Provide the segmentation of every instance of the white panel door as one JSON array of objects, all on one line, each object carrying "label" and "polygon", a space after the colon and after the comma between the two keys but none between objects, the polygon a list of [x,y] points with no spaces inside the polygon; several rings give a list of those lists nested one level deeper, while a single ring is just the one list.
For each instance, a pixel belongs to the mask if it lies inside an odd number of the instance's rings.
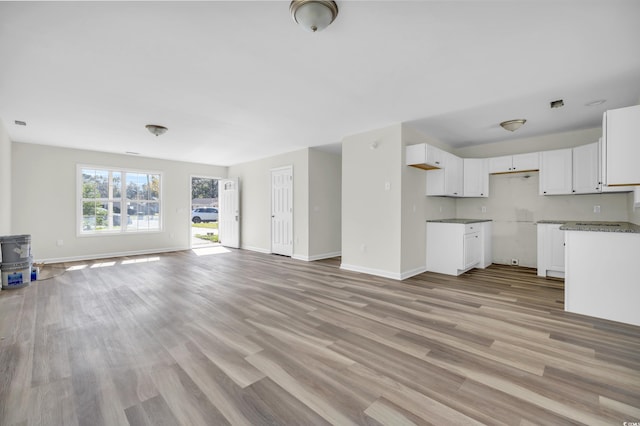
[{"label": "white panel door", "polygon": [[271,175],[271,252],[275,254],[279,254],[287,256],[291,256],[293,252],[293,180],[292,167],[284,167],[286,168],[272,169]]},{"label": "white panel door", "polygon": [[240,244],[239,198],[239,183],[238,178],[219,180],[219,217],[218,221],[219,225],[219,241],[223,246],[235,248],[239,248]]}]

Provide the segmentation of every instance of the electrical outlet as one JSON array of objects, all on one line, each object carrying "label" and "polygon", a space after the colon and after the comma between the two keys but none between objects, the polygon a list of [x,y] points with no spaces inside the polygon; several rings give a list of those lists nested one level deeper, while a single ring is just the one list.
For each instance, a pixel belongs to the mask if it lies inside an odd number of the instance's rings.
[{"label": "electrical outlet", "polygon": [[58,239],[56,242],[56,244],[58,247],[63,246],[64,242],[62,239]]},{"label": "electrical outlet", "polygon": [[486,206],[482,206],[481,209],[482,213],[486,213],[487,212],[487,208]]},{"label": "electrical outlet", "polygon": [[519,260],[514,258],[512,259],[511,260],[511,265],[516,266],[520,265],[519,264]]},{"label": "electrical outlet", "polygon": [[593,208],[593,213],[599,214],[601,211],[601,206],[599,205],[594,205]]}]

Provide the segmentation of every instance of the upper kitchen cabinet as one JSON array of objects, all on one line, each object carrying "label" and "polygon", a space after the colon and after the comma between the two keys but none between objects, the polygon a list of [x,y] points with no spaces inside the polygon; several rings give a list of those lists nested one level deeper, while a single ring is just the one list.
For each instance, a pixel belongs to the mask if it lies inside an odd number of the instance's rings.
[{"label": "upper kitchen cabinet", "polygon": [[442,164],[443,168],[438,170],[428,170],[426,178],[426,195],[431,196],[447,196],[458,197],[462,196],[463,190],[463,159],[447,152],[443,152]]},{"label": "upper kitchen cabinet", "polygon": [[572,149],[560,149],[562,150],[545,151],[540,154],[540,167],[539,190],[540,195],[549,195],[572,194]]},{"label": "upper kitchen cabinet", "polygon": [[405,151],[406,155],[406,164],[410,166],[426,170],[439,169],[443,167],[445,151],[431,145],[424,143],[420,144],[412,145],[407,146]]},{"label": "upper kitchen cabinet", "polygon": [[640,185],[640,105],[605,111],[603,118],[602,158],[602,172],[603,184],[609,186],[634,185]]},{"label": "upper kitchen cabinet", "polygon": [[573,170],[573,193],[578,194],[598,193],[601,189],[599,159],[599,144],[597,142],[572,148]]},{"label": "upper kitchen cabinet", "polygon": [[463,197],[488,197],[489,193],[488,159],[463,159]]},{"label": "upper kitchen cabinet", "polygon": [[539,169],[539,153],[537,152],[532,153],[513,155],[489,158],[489,174],[512,173],[530,171],[534,171]]}]

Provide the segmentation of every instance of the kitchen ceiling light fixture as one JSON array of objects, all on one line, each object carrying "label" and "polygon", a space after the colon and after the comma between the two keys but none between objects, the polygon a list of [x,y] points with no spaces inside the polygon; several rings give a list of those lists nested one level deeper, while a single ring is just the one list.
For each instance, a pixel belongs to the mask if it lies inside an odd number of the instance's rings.
[{"label": "kitchen ceiling light fixture", "polygon": [[165,127],[160,125],[149,124],[145,126],[149,132],[155,135],[156,137],[161,135],[167,132],[168,128]]},{"label": "kitchen ceiling light fixture", "polygon": [[527,120],[525,119],[513,119],[515,120],[511,120],[505,121],[500,123],[500,126],[504,128],[506,130],[513,132],[518,129],[523,125],[525,124]]},{"label": "kitchen ceiling light fixture", "polygon": [[335,1],[317,0],[293,0],[290,4],[290,11],[294,21],[304,27],[307,31],[316,32],[324,29],[334,21],[338,14],[338,7]]}]

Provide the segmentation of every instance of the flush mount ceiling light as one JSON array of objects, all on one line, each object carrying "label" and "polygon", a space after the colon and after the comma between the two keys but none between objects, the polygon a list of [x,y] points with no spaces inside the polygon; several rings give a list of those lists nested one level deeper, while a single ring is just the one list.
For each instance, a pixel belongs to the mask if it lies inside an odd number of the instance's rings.
[{"label": "flush mount ceiling light", "polygon": [[166,127],[159,125],[149,124],[145,126],[149,132],[155,135],[155,136],[159,136],[165,133],[168,129]]},{"label": "flush mount ceiling light", "polygon": [[325,28],[333,22],[338,14],[338,7],[335,1],[315,0],[293,0],[290,5],[290,11],[294,20],[308,31],[315,32],[320,31]]},{"label": "flush mount ceiling light", "polygon": [[504,128],[504,129],[512,132],[518,129],[523,125],[526,123],[526,119],[513,119],[515,120],[511,120],[505,121],[500,123],[500,126]]}]

